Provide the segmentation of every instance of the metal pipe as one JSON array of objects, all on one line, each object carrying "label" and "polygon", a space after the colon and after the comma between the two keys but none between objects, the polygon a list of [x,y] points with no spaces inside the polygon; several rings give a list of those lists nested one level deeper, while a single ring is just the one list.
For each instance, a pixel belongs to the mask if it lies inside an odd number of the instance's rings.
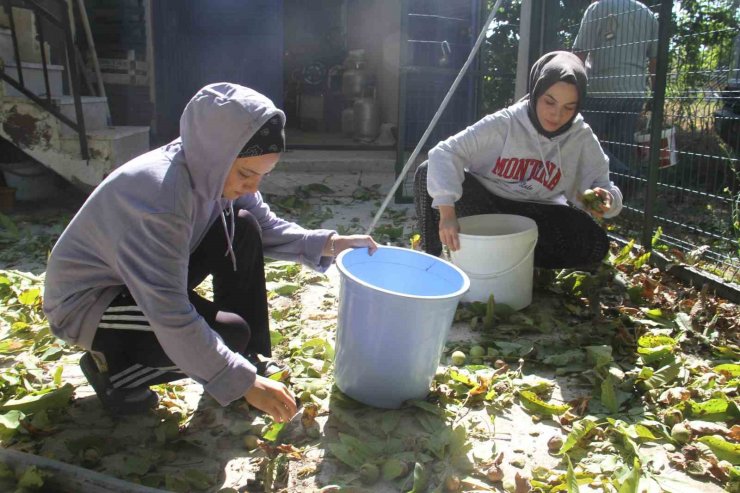
[{"label": "metal pipe", "polygon": [[48,73],[48,62],[46,57],[45,40],[43,33],[43,22],[41,18],[35,14],[35,9],[34,11],[34,16],[37,27],[39,39],[41,55],[42,65],[46,96],[46,100],[49,105],[51,105],[51,92]]},{"label": "metal pipe", "polygon": [[368,235],[372,232],[397,190],[400,186],[409,170],[415,161],[422,148],[448,104],[457,87],[463,78],[465,73],[473,61],[477,53],[485,38],[486,31],[493,20],[500,6],[502,0],[497,0],[486,21],[467,59],[451,86],[417,145],[401,171],[394,184],[375,216],[370,226],[367,231]]},{"label": "metal pipe", "polygon": [[72,35],[71,19],[69,16],[69,11],[65,10],[64,16],[66,17],[63,27],[65,36],[65,44],[68,62],[69,78],[74,102],[78,135],[79,136],[80,150],[82,159],[89,160],[89,152],[83,112],[80,93],[80,83],[77,71],[77,57],[74,47],[74,41]]},{"label": "metal pipe", "polygon": [[9,19],[11,34],[12,39],[17,72],[20,85],[25,87],[22,70],[22,63],[20,57],[16,29],[15,24],[14,17],[12,13],[12,5],[10,0],[6,0],[5,5],[5,9]]},{"label": "metal pipe", "polygon": [[647,185],[642,236],[642,245],[648,250],[652,250],[652,240],[654,224],[654,208],[657,192],[658,175],[661,144],[662,125],[664,113],[666,83],[669,59],[670,21],[673,4],[673,0],[662,0],[659,11],[658,51],[652,107],[651,128],[648,181]]}]

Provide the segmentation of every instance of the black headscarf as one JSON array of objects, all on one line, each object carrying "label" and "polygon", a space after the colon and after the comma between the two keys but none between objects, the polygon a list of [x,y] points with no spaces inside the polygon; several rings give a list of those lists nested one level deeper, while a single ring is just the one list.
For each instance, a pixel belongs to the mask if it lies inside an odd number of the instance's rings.
[{"label": "black headscarf", "polygon": [[[528,105],[528,115],[536,130],[545,137],[552,138],[565,132],[571,127],[573,121],[577,115],[586,96],[587,80],[586,70],[583,61],[572,53],[564,51],[554,51],[544,55],[533,64],[528,81]],[[537,99],[546,92],[546,90],[556,83],[560,81],[576,85],[578,95],[578,101],[576,109],[572,118],[560,128],[553,132],[546,131],[541,125],[536,114]]]},{"label": "black headscarf", "polygon": [[283,152],[285,149],[285,136],[283,122],[280,116],[274,116],[261,126],[259,130],[252,136],[239,153],[237,157],[249,157],[258,156],[266,154]]}]

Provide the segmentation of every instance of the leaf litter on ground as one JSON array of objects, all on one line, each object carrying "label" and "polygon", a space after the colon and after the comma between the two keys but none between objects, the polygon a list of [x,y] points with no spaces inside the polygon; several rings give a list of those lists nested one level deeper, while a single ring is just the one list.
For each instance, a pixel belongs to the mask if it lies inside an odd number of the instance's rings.
[{"label": "leaf litter on ground", "polygon": [[[0,262],[0,348],[0,441],[4,447],[50,457],[130,481],[174,491],[213,491],[234,486],[265,490],[311,491],[334,484],[334,491],[531,491],[578,491],[582,486],[610,491],[684,491],[702,483],[735,492],[740,488],[738,386],[740,379],[740,314],[736,305],[683,285],[648,264],[647,254],[616,246],[598,272],[536,272],[536,303],[519,313],[494,301],[461,305],[427,400],[410,402],[399,410],[378,410],[359,404],[333,386],[333,346],[338,300],[330,279],[287,262],[269,262],[266,267],[275,353],[292,367],[291,387],[303,404],[298,418],[280,427],[241,401],[222,409],[189,380],[157,386],[161,406],[145,419],[112,419],[105,414],[75,367],[79,352],[52,337],[42,313],[43,260],[67,220],[43,221],[47,228],[30,230],[33,221],[4,218]],[[404,209],[390,213],[391,222],[379,228],[385,243],[414,246],[413,228]],[[311,216],[311,201],[331,191],[310,185],[280,206],[286,215]],[[44,473],[28,468],[0,476],[0,482],[17,485],[44,483]],[[352,200],[378,199],[374,188],[360,187]],[[466,360],[457,367],[449,359],[453,351],[463,351]],[[328,212],[318,209],[313,220],[321,224]],[[198,290],[209,297],[212,289],[207,281]]]}]

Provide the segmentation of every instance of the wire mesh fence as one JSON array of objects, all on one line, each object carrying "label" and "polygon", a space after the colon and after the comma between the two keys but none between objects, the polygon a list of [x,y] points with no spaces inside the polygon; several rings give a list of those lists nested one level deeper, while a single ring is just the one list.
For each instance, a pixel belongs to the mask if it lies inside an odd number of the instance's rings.
[{"label": "wire mesh fence", "polygon": [[[532,18],[532,27],[543,31],[541,53],[559,49],[574,51],[585,60],[589,71],[588,97],[581,111],[585,119],[592,126],[610,160],[611,177],[624,193],[624,212],[607,226],[622,236],[651,244],[682,261],[731,282],[740,283],[740,23],[740,0],[665,0],[640,3],[634,0],[561,0],[546,4],[541,19]],[[522,0],[512,0],[505,5],[488,29],[488,38],[481,51],[479,117],[513,103]],[[481,6],[491,8],[492,0]],[[547,34],[550,25],[555,32]]]},{"label": "wire mesh fence", "polygon": [[[589,68],[589,97],[583,113],[599,137],[610,160],[611,175],[625,195],[625,211],[616,222],[617,228],[628,236],[659,237],[656,246],[727,281],[740,282],[740,262],[738,213],[740,184],[738,89],[738,57],[740,50],[738,31],[738,1],[724,0],[640,3],[633,0],[603,0],[587,6],[580,22],[565,26],[566,33],[576,33],[571,49],[583,56]],[[654,146],[660,149],[651,155]]]}]

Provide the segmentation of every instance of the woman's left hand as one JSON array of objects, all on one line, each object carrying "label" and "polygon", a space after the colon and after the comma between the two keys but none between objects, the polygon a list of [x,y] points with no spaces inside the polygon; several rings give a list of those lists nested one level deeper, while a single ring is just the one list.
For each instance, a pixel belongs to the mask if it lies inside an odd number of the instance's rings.
[{"label": "woman's left hand", "polygon": [[597,217],[603,218],[604,214],[608,212],[611,208],[613,200],[613,196],[608,190],[598,187],[592,189],[598,196],[601,200],[601,203],[594,207],[590,208],[588,212]]},{"label": "woman's left hand", "polygon": [[[336,234],[329,239],[323,249],[322,254],[325,256],[336,256],[342,251],[349,248],[357,248],[368,247],[368,252],[371,256],[379,247],[370,235],[340,235]],[[332,250],[332,241],[334,245],[333,253]]]}]

